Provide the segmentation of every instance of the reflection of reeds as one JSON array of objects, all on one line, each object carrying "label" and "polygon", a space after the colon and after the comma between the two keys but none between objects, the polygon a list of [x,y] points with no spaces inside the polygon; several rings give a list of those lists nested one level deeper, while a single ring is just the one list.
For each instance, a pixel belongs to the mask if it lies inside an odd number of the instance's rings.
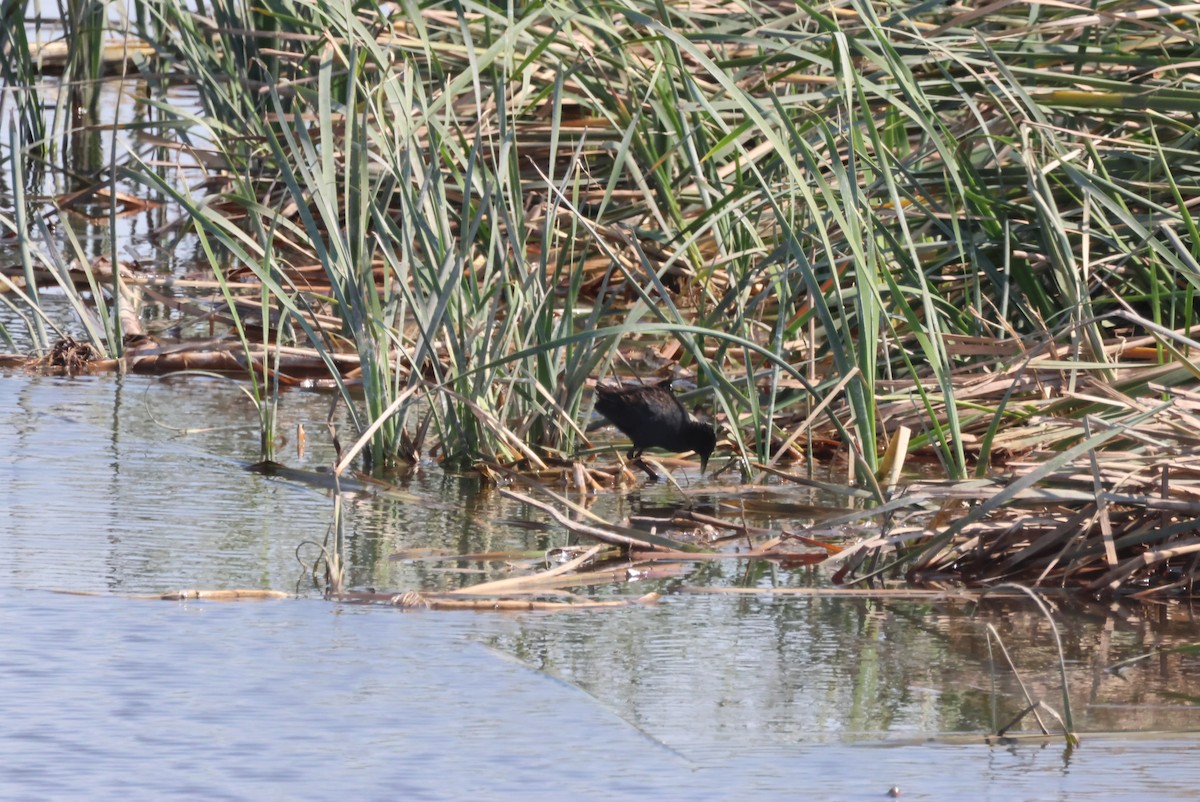
[{"label": "reflection of reeds", "polygon": [[[38,76],[28,37],[28,25],[26,17],[26,4],[18,0],[11,0],[1,5],[4,25],[0,25],[0,82],[6,91],[5,103],[0,108],[7,109],[8,103],[15,104],[16,112],[12,118],[17,122],[19,130],[11,132],[18,142],[40,155],[46,152],[46,127],[41,95],[38,85]],[[15,153],[18,149],[12,148],[9,153]]]}]

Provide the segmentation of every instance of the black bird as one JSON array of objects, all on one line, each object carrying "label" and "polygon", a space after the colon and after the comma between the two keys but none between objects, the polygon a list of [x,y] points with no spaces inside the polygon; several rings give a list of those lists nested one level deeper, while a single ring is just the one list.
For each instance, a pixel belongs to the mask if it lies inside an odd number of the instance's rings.
[{"label": "black bird", "polygon": [[627,456],[632,460],[638,459],[646,448],[658,447],[675,452],[694,451],[700,456],[702,473],[716,445],[716,434],[711,424],[700,421],[684,409],[671,390],[671,380],[667,379],[653,385],[637,385],[613,386],[597,384],[595,409],[629,438],[634,446]]}]

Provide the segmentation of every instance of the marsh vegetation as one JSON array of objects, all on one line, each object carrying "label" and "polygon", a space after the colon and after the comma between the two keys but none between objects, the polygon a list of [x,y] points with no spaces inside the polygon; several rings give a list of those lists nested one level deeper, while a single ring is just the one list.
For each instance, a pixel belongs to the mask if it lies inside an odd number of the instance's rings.
[{"label": "marsh vegetation", "polygon": [[[103,2],[62,9],[65,57],[55,63],[14,2],[4,44],[6,198],[5,339],[60,370],[220,371],[245,377],[259,409],[262,460],[276,459],[278,394],[293,386],[325,387],[348,416],[334,475],[431,464],[478,472],[581,526],[580,496],[636,480],[609,448],[594,449],[587,430],[596,378],[684,379],[686,404],[719,427],[712,477],[682,494],[770,484],[814,486],[844,501],[812,515],[812,527],[778,532],[720,515],[672,518],[652,540],[603,520],[585,524],[623,548],[696,555],[728,535],[767,560],[834,559],[836,581],[987,585],[1008,580],[1103,593],[1189,594],[1200,563],[1200,481],[1195,296],[1200,280],[1196,163],[1200,26],[1189,8],[769,2],[330,3],[318,0],[181,4],[136,1],[120,24]],[[185,270],[124,259],[116,222],[154,208],[165,252],[187,241],[203,261]],[[96,87],[111,80],[133,99],[111,120],[96,104]],[[98,248],[75,236],[83,224],[109,232]]]}]

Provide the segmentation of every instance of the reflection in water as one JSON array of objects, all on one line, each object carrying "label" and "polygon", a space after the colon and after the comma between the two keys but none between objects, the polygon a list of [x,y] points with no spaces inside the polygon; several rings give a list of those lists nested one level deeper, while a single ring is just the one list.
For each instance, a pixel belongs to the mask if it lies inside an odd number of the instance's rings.
[{"label": "reflection in water", "polygon": [[[1177,798],[1200,779],[1200,769],[1181,757],[1195,742],[1101,738],[1089,732],[1193,730],[1200,721],[1182,695],[1200,698],[1200,657],[1166,650],[1117,672],[1106,670],[1123,660],[1196,639],[1190,612],[1178,607],[1099,606],[1058,611],[1082,748],[1064,762],[1061,741],[988,750],[977,737],[993,722],[984,621],[998,628],[1032,693],[1061,708],[1057,664],[1047,623],[1022,603],[995,600],[974,619],[963,603],[798,596],[669,593],[655,606],[557,614],[498,615],[421,613],[340,607],[317,600],[235,605],[143,602],[111,597],[186,587],[269,587],[316,595],[294,554],[300,542],[323,539],[332,505],[322,491],[246,472],[258,457],[255,415],[236,386],[211,380],[0,378],[0,404],[11,411],[11,425],[0,428],[0,507],[0,628],[12,634],[0,659],[1,749],[12,758],[0,780],[0,798],[88,796],[97,788],[128,797],[314,797],[345,788],[348,775],[365,797],[479,798],[723,798],[802,791],[806,799],[880,798],[895,783],[908,799],[1111,799],[1115,788],[1130,788],[1129,798]],[[389,560],[397,550],[436,546],[456,553],[548,549],[570,541],[562,529],[511,525],[534,514],[471,481],[428,469],[403,483],[429,505],[357,498],[347,504],[352,585],[392,590],[448,588],[506,574],[503,562]],[[693,565],[681,586],[813,586],[825,581],[822,572],[719,562]],[[318,468],[332,456],[313,437],[327,413],[327,399],[294,393],[281,406],[285,434],[303,421],[311,434],[305,457],[280,454],[293,467]],[[669,503],[673,490],[659,486],[633,496],[595,499],[597,513],[612,518]],[[1005,721],[1023,705],[1010,671],[997,668],[998,718]],[[46,594],[50,587],[99,592],[107,599]],[[591,588],[594,593],[641,593],[650,587]],[[1138,784],[1120,784],[1117,773],[1142,769]]]},{"label": "reflection in water", "polygon": [[[602,616],[436,614],[335,606],[315,600],[236,604],[166,603],[0,590],[0,628],[23,635],[7,644],[0,668],[5,720],[0,736],[6,770],[0,773],[0,799],[61,798],[326,799],[351,787],[361,799],[686,799],[803,798],[809,800],[882,799],[893,784],[910,800],[1129,800],[1189,798],[1200,772],[1191,758],[1195,740],[1090,738],[1067,760],[1059,743],[988,749],[977,741],[926,743],[919,736],[881,747],[778,737],[802,705],[754,695],[780,667],[757,656],[756,635],[723,650],[724,630],[709,634],[683,659],[675,639],[642,656],[620,650],[640,645],[606,630],[636,626],[636,613],[620,620]],[[804,720],[838,714],[840,695],[863,695],[858,688],[842,690],[804,666],[808,675],[788,693],[820,709]],[[550,671],[590,677],[587,694],[509,657],[508,646],[541,652]],[[659,611],[728,616],[728,599],[676,599]],[[735,668],[714,662],[737,654]]]}]

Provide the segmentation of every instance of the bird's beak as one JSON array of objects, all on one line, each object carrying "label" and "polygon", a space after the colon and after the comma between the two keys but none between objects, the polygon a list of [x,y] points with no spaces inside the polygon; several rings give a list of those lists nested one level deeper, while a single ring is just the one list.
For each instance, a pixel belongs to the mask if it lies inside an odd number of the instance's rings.
[{"label": "bird's beak", "polygon": [[702,475],[705,473],[707,465],[708,459],[708,455],[701,455],[701,471]]}]

